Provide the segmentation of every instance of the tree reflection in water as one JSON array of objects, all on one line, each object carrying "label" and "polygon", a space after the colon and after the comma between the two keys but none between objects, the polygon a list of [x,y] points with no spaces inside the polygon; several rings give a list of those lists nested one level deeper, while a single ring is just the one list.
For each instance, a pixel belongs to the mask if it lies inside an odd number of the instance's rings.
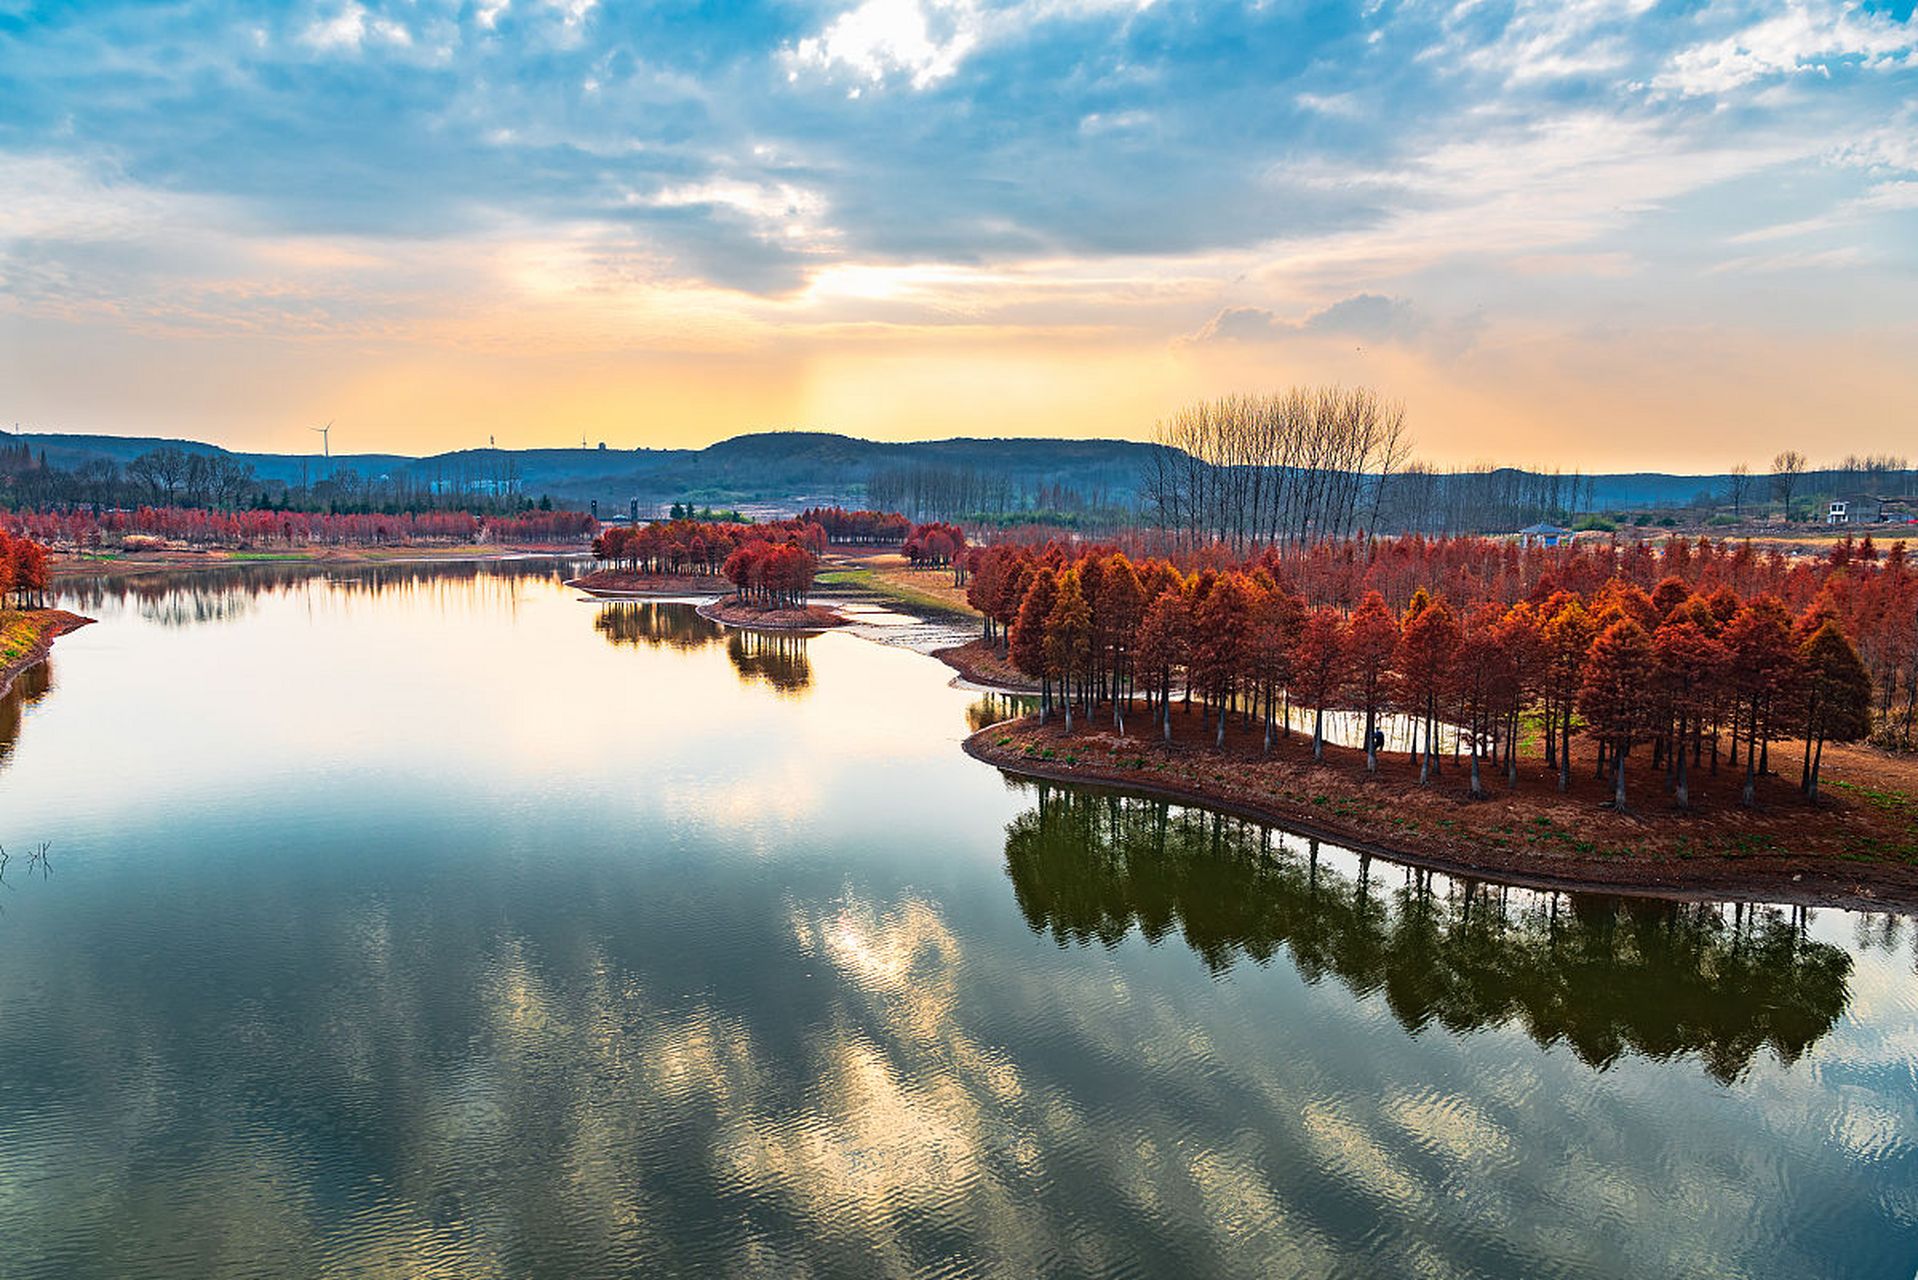
[{"label": "tree reflection in water", "polygon": [[694,606],[682,603],[625,601],[602,605],[594,624],[611,644],[687,651],[700,649],[721,639],[725,633],[723,628],[699,615]]},{"label": "tree reflection in water", "polygon": [[437,596],[450,599],[472,593],[475,582],[509,598],[523,580],[558,580],[571,572],[575,562],[565,557],[531,556],[504,560],[401,561],[344,566],[310,562],[236,562],[184,571],[163,567],[111,576],[62,580],[59,590],[63,606],[88,615],[125,607],[155,625],[174,628],[237,620],[252,611],[265,598],[323,589],[348,599],[392,595]]},{"label": "tree reflection in water", "polygon": [[811,686],[812,672],[807,653],[807,635],[803,633],[743,631],[730,632],[727,643],[728,656],[743,681],[763,681],[783,696],[799,696]]},{"label": "tree reflection in water", "polygon": [[1721,1083],[1737,1080],[1762,1046],[1789,1065],[1828,1032],[1847,1005],[1851,958],[1843,949],[1805,937],[1796,910],[1530,891],[1449,878],[1361,858],[1355,875],[1331,869],[1316,842],[1205,810],[1039,784],[1037,805],[1009,824],[1004,854],[1019,906],[1034,932],[1050,932],[1061,946],[1119,942],[1134,927],[1155,944],[1174,930],[1215,971],[1231,967],[1242,955],[1264,965],[1283,948],[1309,983],[1331,974],[1360,997],[1379,992],[1400,1023],[1415,1034],[1434,1021],[1453,1034],[1515,1023],[1542,1047],[1564,1042],[1586,1063],[1603,1071],[1629,1052],[1660,1060],[1690,1053]]},{"label": "tree reflection in water", "polygon": [[22,729],[25,710],[41,700],[53,688],[51,660],[43,660],[20,672],[4,696],[0,696],[0,767],[4,767],[11,756]]},{"label": "tree reflection in water", "polygon": [[1038,698],[1027,695],[987,691],[967,707],[967,722],[970,729],[975,732],[990,725],[1002,722],[1038,710]]},{"label": "tree reflection in water", "polygon": [[809,689],[813,674],[807,652],[808,633],[730,630],[701,616],[692,604],[654,601],[622,601],[603,605],[594,624],[612,644],[691,651],[724,641],[727,655],[740,679],[746,683],[763,682],[782,696],[798,696]]}]

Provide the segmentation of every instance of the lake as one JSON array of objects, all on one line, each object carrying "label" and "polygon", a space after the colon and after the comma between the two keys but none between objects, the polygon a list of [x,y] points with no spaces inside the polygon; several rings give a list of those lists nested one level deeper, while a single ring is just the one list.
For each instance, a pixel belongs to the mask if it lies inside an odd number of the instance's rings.
[{"label": "lake", "polygon": [[680,604],[586,602],[549,563],[321,571],[265,566],[78,591],[64,603],[96,618],[0,704],[0,1276],[1203,1275],[1901,1277],[1918,1265],[1918,927],[1898,916],[1525,893],[1438,878],[1197,809],[1009,781],[957,745],[996,708],[882,628],[801,638],[724,634]]}]

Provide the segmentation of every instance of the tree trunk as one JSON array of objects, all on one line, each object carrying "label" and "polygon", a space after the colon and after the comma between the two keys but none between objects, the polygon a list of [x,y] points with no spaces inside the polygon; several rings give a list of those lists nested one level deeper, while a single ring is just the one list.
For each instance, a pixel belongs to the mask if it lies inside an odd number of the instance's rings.
[{"label": "tree trunk", "polygon": [[1571,752],[1570,751],[1570,711],[1568,707],[1563,714],[1563,737],[1558,761],[1559,767],[1558,789],[1562,794],[1569,790]]},{"label": "tree trunk", "polygon": [[1682,810],[1689,810],[1689,780],[1686,754],[1681,745],[1677,753],[1676,794],[1677,805]]},{"label": "tree trunk", "polygon": [[1614,808],[1616,812],[1622,814],[1627,812],[1625,770],[1625,751],[1620,747],[1614,747],[1614,759],[1615,795]]},{"label": "tree trunk", "polygon": [[1313,757],[1315,761],[1323,761],[1323,722],[1324,712],[1323,707],[1315,708],[1313,742]]}]

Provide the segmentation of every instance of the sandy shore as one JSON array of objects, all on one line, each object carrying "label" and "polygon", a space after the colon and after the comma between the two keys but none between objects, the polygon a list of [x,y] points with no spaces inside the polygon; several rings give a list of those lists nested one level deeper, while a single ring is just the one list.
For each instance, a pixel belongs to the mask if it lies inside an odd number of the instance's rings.
[{"label": "sandy shore", "polygon": [[1050,726],[1028,717],[981,729],[963,743],[968,754],[1018,777],[1104,786],[1123,792],[1212,808],[1391,860],[1454,875],[1538,888],[1708,900],[1750,900],[1880,911],[1918,911],[1918,810],[1912,807],[1913,788],[1891,788],[1918,771],[1918,762],[1892,760],[1866,748],[1827,749],[1828,801],[1813,809],[1796,793],[1795,755],[1775,744],[1774,765],[1790,775],[1762,779],[1758,810],[1743,810],[1718,791],[1701,798],[1699,813],[1680,814],[1648,776],[1638,794],[1639,814],[1619,815],[1599,806],[1607,787],[1595,779],[1589,757],[1575,759],[1573,791],[1562,796],[1538,760],[1523,761],[1516,792],[1488,771],[1486,798],[1472,800],[1457,769],[1425,788],[1402,760],[1376,777],[1364,774],[1362,753],[1328,747],[1328,764],[1312,763],[1307,742],[1296,736],[1267,758],[1256,734],[1230,735],[1224,754],[1199,741],[1191,727],[1165,745],[1140,721],[1123,738],[1105,727],[1064,735],[1056,717]]}]

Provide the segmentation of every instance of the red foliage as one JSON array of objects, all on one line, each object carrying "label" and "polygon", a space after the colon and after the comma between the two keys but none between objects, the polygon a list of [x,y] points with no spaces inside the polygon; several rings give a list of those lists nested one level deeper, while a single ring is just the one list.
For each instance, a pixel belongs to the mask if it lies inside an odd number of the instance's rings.
[{"label": "red foliage", "polygon": [[958,525],[939,522],[914,525],[903,542],[902,553],[915,565],[941,566],[952,563],[964,555],[967,545],[966,533]]},{"label": "red foliage", "polygon": [[85,510],[0,514],[0,528],[77,551],[97,548],[108,540],[139,534],[202,548],[236,548],[363,545],[460,544],[484,541],[563,542],[583,540],[599,527],[589,513],[573,511],[532,511],[510,516],[479,516],[455,510],[396,514],[336,514],[262,510],[224,512],[200,508],[144,507],[129,511],[108,511],[96,516]]},{"label": "red foliage", "polygon": [[665,575],[716,575],[739,548],[755,541],[770,546],[794,544],[815,557],[826,549],[826,531],[817,523],[802,519],[753,524],[681,520],[608,528],[593,541],[593,555],[618,570]]},{"label": "red foliage", "polygon": [[844,544],[896,544],[904,541],[912,527],[907,518],[900,513],[865,510],[850,511],[835,506],[807,509],[797,518],[802,522],[818,524],[825,532],[830,542]]},{"label": "red foliage", "polygon": [[11,599],[18,607],[28,607],[40,603],[49,585],[48,557],[47,548],[41,543],[30,538],[13,536],[0,526],[0,605]]},{"label": "red foliage", "polygon": [[[1789,560],[1742,545],[1677,542],[1658,552],[1643,544],[1540,550],[1484,539],[1407,539],[1390,542],[1338,542],[1236,561],[1217,555],[1136,561],[1112,546],[1001,542],[969,550],[970,600],[985,616],[988,639],[1010,630],[1014,660],[1027,672],[1063,682],[1062,697],[1077,706],[1112,700],[1116,723],[1136,690],[1164,714],[1182,675],[1186,698],[1200,697],[1222,733],[1230,712],[1263,717],[1269,740],[1281,700],[1366,713],[1368,744],[1378,713],[1389,708],[1417,718],[1422,776],[1439,766],[1439,738],[1449,731],[1472,756],[1475,790],[1481,754],[1504,760],[1511,781],[1527,712],[1540,714],[1548,764],[1568,770],[1575,709],[1584,711],[1614,759],[1649,741],[1682,805],[1688,768],[1729,734],[1734,765],[1742,744],[1749,768],[1767,768],[1767,743],[1792,732],[1859,734],[1859,717],[1819,711],[1854,684],[1846,652],[1866,671],[1888,733],[1909,728],[1918,699],[1918,581],[1901,542],[1886,552]],[[1091,615],[1091,656],[1082,671],[1047,663],[1045,629],[1061,574],[1073,573]],[[1828,637],[1820,654],[1833,675],[1814,696],[1804,683],[1807,644],[1829,624],[1844,650]]]}]

